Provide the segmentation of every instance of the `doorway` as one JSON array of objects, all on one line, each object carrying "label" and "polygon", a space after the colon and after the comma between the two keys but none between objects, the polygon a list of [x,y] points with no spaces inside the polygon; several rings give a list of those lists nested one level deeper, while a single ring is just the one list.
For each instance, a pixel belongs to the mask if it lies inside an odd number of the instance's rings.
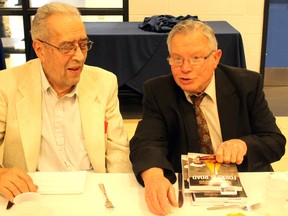
[{"label": "doorway", "polygon": [[263,38],[264,50],[262,45],[261,67],[263,67],[261,72],[264,77],[264,89],[266,96],[266,98],[273,113],[278,116],[288,116],[288,47],[288,21],[288,0],[266,0],[265,2],[264,19]]}]

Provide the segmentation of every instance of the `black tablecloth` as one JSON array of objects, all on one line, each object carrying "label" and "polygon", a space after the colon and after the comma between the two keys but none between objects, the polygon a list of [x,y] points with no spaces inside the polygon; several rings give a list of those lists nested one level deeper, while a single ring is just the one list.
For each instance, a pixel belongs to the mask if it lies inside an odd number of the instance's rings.
[{"label": "black tablecloth", "polygon": [[[138,28],[139,22],[90,22],[85,24],[88,37],[95,43],[89,53],[85,64],[101,67],[112,72],[117,75],[119,87],[125,85],[142,94],[142,85],[145,80],[157,76],[170,73],[170,67],[167,62],[168,52],[166,42],[168,33],[147,32]],[[221,62],[228,65],[246,68],[244,51],[241,34],[226,21],[209,21],[206,23],[213,28],[217,39],[219,48],[223,50]],[[29,59],[36,57],[32,51]]]},{"label": "black tablecloth", "polygon": [[5,61],[4,50],[1,38],[0,39],[0,70],[7,68],[6,67]]}]

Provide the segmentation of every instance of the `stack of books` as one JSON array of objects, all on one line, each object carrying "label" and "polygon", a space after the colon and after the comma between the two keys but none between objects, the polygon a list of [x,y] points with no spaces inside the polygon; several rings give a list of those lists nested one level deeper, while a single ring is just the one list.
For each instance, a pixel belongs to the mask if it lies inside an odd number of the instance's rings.
[{"label": "stack of books", "polygon": [[219,204],[240,203],[242,204],[246,202],[247,196],[243,187],[241,183],[236,164],[223,164],[217,163],[214,155],[209,155],[197,153],[188,153],[188,155],[181,155],[183,189],[184,193],[190,193],[192,197],[193,205],[203,205]]}]

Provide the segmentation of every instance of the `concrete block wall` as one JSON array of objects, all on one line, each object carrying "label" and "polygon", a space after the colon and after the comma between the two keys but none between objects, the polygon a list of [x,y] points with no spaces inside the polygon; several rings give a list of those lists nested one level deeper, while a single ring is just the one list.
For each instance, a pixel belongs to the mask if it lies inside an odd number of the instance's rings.
[{"label": "concrete block wall", "polygon": [[184,16],[188,14],[193,15],[197,15],[200,20],[207,21],[224,20],[228,22],[241,33],[244,45],[247,68],[251,70],[259,72],[260,70],[261,51],[263,22],[264,0],[217,0],[219,1],[211,0],[146,0],[145,2],[137,0],[129,0],[129,21],[143,21],[145,17],[149,17],[155,15],[162,15],[167,14],[175,16],[183,15]]}]

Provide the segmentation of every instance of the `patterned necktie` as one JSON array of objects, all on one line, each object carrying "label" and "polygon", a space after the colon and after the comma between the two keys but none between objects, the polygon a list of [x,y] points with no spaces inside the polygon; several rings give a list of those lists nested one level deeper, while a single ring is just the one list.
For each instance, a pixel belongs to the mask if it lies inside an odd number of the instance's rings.
[{"label": "patterned necktie", "polygon": [[193,95],[192,94],[191,99],[192,101],[194,106],[197,124],[198,129],[198,133],[200,149],[200,153],[208,154],[212,154],[214,153],[213,149],[210,135],[207,123],[204,115],[200,108],[200,104],[202,100],[206,95],[205,93],[204,93],[199,96]]}]

